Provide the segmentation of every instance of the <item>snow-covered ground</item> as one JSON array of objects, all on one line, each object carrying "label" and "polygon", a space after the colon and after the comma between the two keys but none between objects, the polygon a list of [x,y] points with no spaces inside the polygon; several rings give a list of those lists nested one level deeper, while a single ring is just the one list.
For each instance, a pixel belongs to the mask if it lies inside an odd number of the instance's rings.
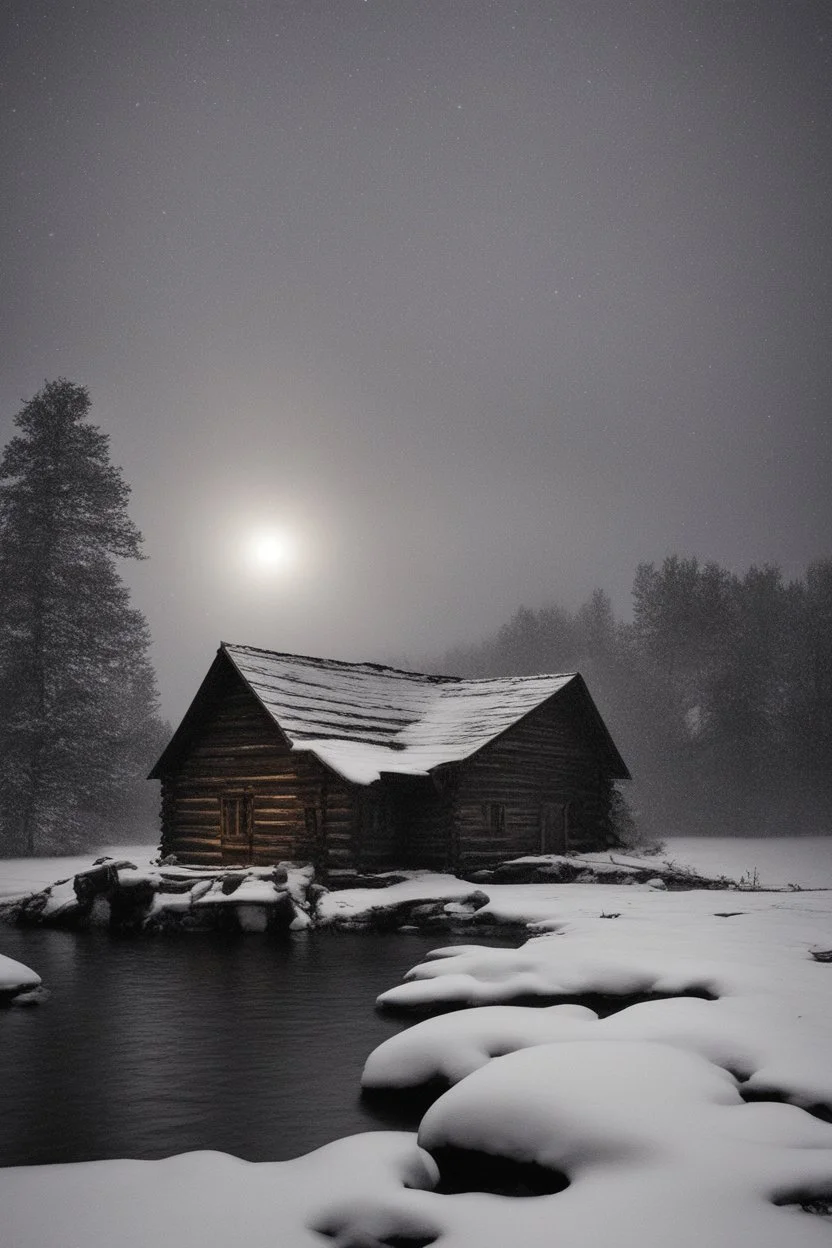
[{"label": "snow-covered ground", "polygon": [[764,887],[785,887],[792,884],[807,888],[832,888],[832,827],[828,835],[774,838],[677,837],[668,839],[661,856],[687,865],[707,875],[726,875],[733,879],[757,879]]},{"label": "snow-covered ground", "polygon": [[120,845],[105,847],[82,855],[61,857],[12,858],[0,859],[0,900],[41,890],[58,880],[68,879],[81,871],[89,869],[95,859],[105,855],[118,860],[128,860],[141,869],[147,867],[158,855],[158,845],[145,843],[138,845]]},{"label": "snow-covered ground", "polygon": [[[785,887],[791,884],[806,888],[832,888],[832,833],[827,836],[770,838],[677,837],[666,839],[662,852],[653,861],[688,866],[706,875],[753,881],[764,887]],[[43,889],[59,879],[64,879],[90,867],[93,860],[104,855],[133,862],[141,870],[157,859],[158,847],[154,842],[132,845],[107,846],[83,855],[68,857],[0,859],[0,899]],[[458,880],[447,876],[448,883],[439,883],[436,896],[456,894],[460,887]],[[409,884],[401,886],[403,897],[415,897],[418,891]],[[620,860],[624,855],[614,853],[610,855],[589,855],[595,859]]]},{"label": "snow-covered ground", "polygon": [[[380,998],[381,1004],[396,1009],[480,1005],[490,1007],[431,1018],[392,1038],[368,1060],[364,1082],[369,1086],[407,1087],[439,1076],[452,1081],[478,1067],[495,1053],[566,1040],[662,1041],[695,1052],[740,1075],[755,1095],[775,1094],[803,1105],[832,1104],[832,965],[815,961],[811,949],[832,947],[832,893],[745,893],[714,891],[662,892],[627,886],[527,886],[525,892],[540,894],[523,908],[537,915],[536,935],[519,949],[452,946],[438,950]],[[519,999],[581,998],[591,993],[626,1000],[648,994],[670,999],[635,1004],[600,1021],[593,1012],[570,1006],[545,1009],[510,1004]],[[523,903],[517,887],[490,904],[491,910],[515,916]],[[679,996],[688,993],[706,994],[714,999]]]},{"label": "snow-covered ground", "polygon": [[[643,884],[483,885],[492,917],[534,923],[529,942],[511,950],[471,945],[440,950],[383,995],[384,1005],[402,1007],[477,1005],[422,1021],[368,1054],[365,1085],[391,1090],[439,1079],[452,1086],[426,1111],[418,1135],[382,1132],[353,1137],[291,1162],[250,1164],[218,1153],[195,1153],[156,1162],[118,1161],[0,1170],[3,1242],[11,1248],[58,1248],[75,1241],[89,1248],[144,1248],[172,1242],[179,1248],[220,1248],[237,1241],[249,1248],[376,1248],[393,1243],[460,1248],[550,1247],[589,1248],[609,1241],[619,1248],[809,1248],[832,1243],[828,1206],[832,1198],[832,966],[811,956],[832,946],[831,842],[819,839],[781,842],[696,841],[668,846],[668,857],[714,874],[745,876],[746,884],[815,886],[819,891],[710,890],[673,892]],[[552,1173],[549,1193],[525,1198],[493,1194],[482,1153]],[[622,1008],[603,1019],[583,1005],[528,1006],[527,998],[594,994],[618,997]],[[458,896],[459,881],[425,876],[394,886],[413,895]],[[355,915],[379,902],[379,890],[355,890],[339,896]],[[648,993],[664,999],[630,1002]]]}]

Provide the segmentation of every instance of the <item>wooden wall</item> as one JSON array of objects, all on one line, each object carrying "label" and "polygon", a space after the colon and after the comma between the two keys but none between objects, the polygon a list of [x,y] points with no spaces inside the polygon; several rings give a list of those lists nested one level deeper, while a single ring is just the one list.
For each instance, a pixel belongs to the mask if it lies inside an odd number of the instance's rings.
[{"label": "wooden wall", "polygon": [[[349,785],[308,753],[289,750],[276,725],[227,660],[220,661],[211,673],[164,759],[162,778],[162,853],[175,853],[181,862],[210,865],[250,862],[266,866],[282,860],[312,861],[323,875],[329,869],[383,870],[398,867],[447,868],[485,866],[506,857],[542,853],[541,832],[548,808],[550,824],[559,807],[567,808],[567,849],[592,849],[605,845],[612,784],[602,761],[592,723],[580,694],[568,689],[487,746],[471,760],[439,769],[434,776],[418,778],[388,776],[368,787]],[[234,821],[239,834],[235,844],[222,832]]]},{"label": "wooden wall", "polygon": [[[589,850],[605,845],[611,783],[601,764],[590,725],[578,697],[567,689],[553,702],[537,710],[461,766],[454,802],[454,837],[456,864],[466,868],[483,865],[506,857],[541,853],[542,822],[546,806],[566,806],[566,849]],[[501,829],[491,806],[503,807]]]},{"label": "wooden wall", "polygon": [[[267,865],[283,860],[314,861],[322,868],[352,866],[358,813],[353,790],[308,754],[290,751],[269,716],[239,678],[228,674],[216,686],[176,763],[162,776],[162,854],[174,853],[183,862],[214,866],[236,861]],[[237,848],[221,842],[221,805],[224,798],[248,798],[251,824],[249,844]]]}]

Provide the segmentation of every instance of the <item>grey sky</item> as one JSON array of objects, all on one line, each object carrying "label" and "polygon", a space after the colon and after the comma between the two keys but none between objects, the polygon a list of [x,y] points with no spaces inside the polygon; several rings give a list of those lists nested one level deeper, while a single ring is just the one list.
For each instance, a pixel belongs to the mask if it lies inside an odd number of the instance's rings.
[{"label": "grey sky", "polygon": [[[145,533],[149,562],[126,573],[152,628],[166,713],[179,715],[221,639],[352,659],[422,656],[489,632],[521,604],[576,603],[601,584],[624,611],[636,562],[678,551],[738,568],[768,560],[797,575],[809,560],[832,554],[830,288],[832,240],[832,4],[799,0],[561,0],[491,3],[486,0],[76,0],[6,0],[2,12],[2,352],[0,440],[21,402],[58,374],[91,387],[94,414],[133,488],[132,514]],[[264,581],[243,568],[238,546],[251,525],[285,522],[302,544],[296,571]]]}]

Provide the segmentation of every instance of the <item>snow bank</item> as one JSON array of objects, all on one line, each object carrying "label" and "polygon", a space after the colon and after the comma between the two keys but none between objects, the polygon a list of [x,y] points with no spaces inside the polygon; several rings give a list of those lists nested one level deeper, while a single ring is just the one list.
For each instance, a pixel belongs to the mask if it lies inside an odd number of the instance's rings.
[{"label": "snow bank", "polygon": [[[659,1040],[686,1047],[745,1077],[748,1092],[779,1094],[799,1105],[832,1105],[832,966],[814,961],[809,952],[832,934],[832,893],[755,894],[634,892],[626,887],[604,889],[601,908],[598,887],[574,886],[558,889],[558,917],[540,921],[539,929],[556,929],[515,949],[461,946],[439,949],[378,1000],[383,1007],[422,1010],[452,1006],[495,1005],[533,996],[546,1000],[602,995],[622,998],[646,995],[674,997],[684,993],[706,993],[716,1000],[669,1000],[641,1003],[606,1019],[521,1007],[503,1013],[485,1009],[426,1021],[386,1042],[366,1063],[366,1086],[408,1086],[434,1078],[454,1080],[492,1054],[562,1039],[593,1038]],[[532,886],[490,903],[512,910],[523,902],[514,894],[535,891]]]},{"label": "snow bank", "polygon": [[[193,1153],[158,1161],[115,1161],[3,1169],[0,1174],[4,1237],[15,1248],[64,1248],[68,1238],[89,1248],[155,1248],[162,1243],[180,1248],[224,1248],[239,1242],[249,1248],[379,1248],[392,1243],[457,1248],[552,1248],[553,1243],[588,1248],[612,1241],[622,1248],[814,1248],[829,1244],[828,1227],[796,1206],[832,1193],[832,1128],[787,1105],[743,1105],[732,1078],[700,1058],[658,1044],[563,1043],[498,1058],[443,1096],[425,1116],[419,1135],[382,1132],[347,1137],[293,1162],[252,1164],[220,1153]],[[570,1186],[554,1195],[522,1200],[494,1196],[481,1189],[446,1197],[436,1183],[450,1171],[460,1150],[538,1164],[566,1174]]]},{"label": "snow bank", "polygon": [[[583,1042],[553,1045],[498,1058],[448,1092],[427,1112],[419,1131],[419,1144],[451,1166],[454,1150],[483,1153],[562,1172],[571,1183],[567,1191],[533,1201],[492,1201],[488,1207],[495,1220],[470,1243],[569,1244],[570,1248],[613,1241],[622,1248],[723,1246],[765,1248],[822,1243],[827,1230],[777,1209],[773,1202],[815,1192],[832,1193],[832,1128],[787,1105],[744,1105],[732,1078],[700,1057],[657,1044],[633,1042],[614,1045]],[[512,1231],[505,1218],[505,1205],[512,1207]]]},{"label": "snow bank", "polygon": [[500,1058],[440,1099],[424,1117],[418,1143],[450,1166],[454,1150],[472,1150],[563,1171],[571,1184],[564,1192],[531,1200],[499,1199],[481,1191],[448,1198],[433,1190],[437,1168],[411,1135],[380,1133],[350,1137],[289,1163],[251,1164],[218,1153],[195,1153],[156,1162],[125,1161],[10,1169],[0,1172],[5,1231],[12,1245],[63,1248],[69,1226],[74,1241],[101,1248],[116,1235],[122,1248],[143,1248],[174,1242],[181,1248],[227,1248],[228,1243],[245,1243],[248,1248],[315,1248],[328,1241],[346,1248],[367,1248],[394,1242],[441,1243],[443,1248],[503,1248],[511,1242],[541,1248],[560,1243],[589,1248],[613,1239],[620,1248],[769,1248],[815,1248],[828,1243],[828,1230],[816,1219],[776,1203],[819,1199],[832,1191],[832,1128],[786,1105],[743,1105],[730,1077],[699,1058],[657,1044],[601,1045],[562,1044]]},{"label": "snow bank", "polygon": [[37,988],[41,983],[41,979],[38,974],[23,964],[7,956],[0,955],[0,995],[15,995],[21,992]]},{"label": "snow bank", "polygon": [[341,889],[324,894],[317,901],[315,918],[318,925],[343,927],[396,925],[411,922],[420,915],[412,913],[415,907],[433,907],[435,916],[445,912],[449,920],[471,917],[488,901],[488,896],[455,876],[414,871],[399,873],[407,878],[383,889],[365,888]]},{"label": "snow bank", "polygon": [[[129,1160],[0,1169],[0,1195],[4,1242],[11,1248],[66,1248],[67,1243],[104,1248],[116,1242],[120,1248],[154,1248],[173,1243],[179,1248],[226,1248],[239,1243],[251,1248],[319,1248],[328,1241],[312,1227],[348,1224],[359,1216],[381,1231],[390,1220],[384,1201],[399,1202],[405,1217],[410,1190],[433,1185],[435,1168],[410,1134],[381,1132],[355,1136],[335,1142],[304,1157],[281,1163],[250,1163],[218,1152],[196,1152],[158,1161]],[[432,1234],[435,1222],[423,1213],[409,1215],[412,1228]]]}]

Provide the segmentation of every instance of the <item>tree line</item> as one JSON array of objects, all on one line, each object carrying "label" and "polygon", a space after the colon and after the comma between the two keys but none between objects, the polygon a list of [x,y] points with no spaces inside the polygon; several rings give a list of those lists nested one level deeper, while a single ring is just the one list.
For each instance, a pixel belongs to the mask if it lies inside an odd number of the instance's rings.
[{"label": "tree line", "polygon": [[143,838],[156,818],[157,794],[144,778],[169,733],[159,716],[155,677],[149,657],[150,636],[143,615],[132,607],[116,561],[142,558],[142,537],[126,512],[130,489],[110,461],[107,436],[89,422],[90,396],[85,388],[62,379],[48,383],[16,416],[17,435],[9,441],[0,460],[0,856],[69,852],[139,832]]},{"label": "tree line", "polygon": [[[600,588],[575,612],[559,606],[520,610],[490,640],[456,648],[430,664],[433,670],[473,677],[581,670],[634,777],[628,803],[642,832],[650,837],[685,831],[751,834],[828,830],[832,821],[832,559],[813,563],[799,579],[787,582],[773,565],[734,574],[715,563],[672,555],[660,565],[640,564],[634,578],[632,623],[616,619],[609,597]],[[160,719],[147,623],[131,603],[116,561],[142,557],[142,537],[126,512],[130,490],[109,458],[108,438],[88,420],[91,404],[87,389],[62,379],[48,384],[16,416],[17,432],[0,456],[0,855],[65,852],[145,831],[155,820],[156,789],[144,779],[171,731]]]},{"label": "tree line", "polygon": [[754,567],[738,576],[715,563],[672,554],[660,566],[645,562],[636,569],[632,590],[633,622],[616,619],[608,594],[599,588],[576,612],[555,605],[533,610],[523,607],[494,636],[477,645],[457,647],[437,660],[436,670],[464,676],[520,675],[580,669],[634,777],[626,798],[641,831],[649,837],[685,832],[748,835],[829,831],[832,827],[832,559],[812,563],[798,580],[786,581],[777,566]]}]

